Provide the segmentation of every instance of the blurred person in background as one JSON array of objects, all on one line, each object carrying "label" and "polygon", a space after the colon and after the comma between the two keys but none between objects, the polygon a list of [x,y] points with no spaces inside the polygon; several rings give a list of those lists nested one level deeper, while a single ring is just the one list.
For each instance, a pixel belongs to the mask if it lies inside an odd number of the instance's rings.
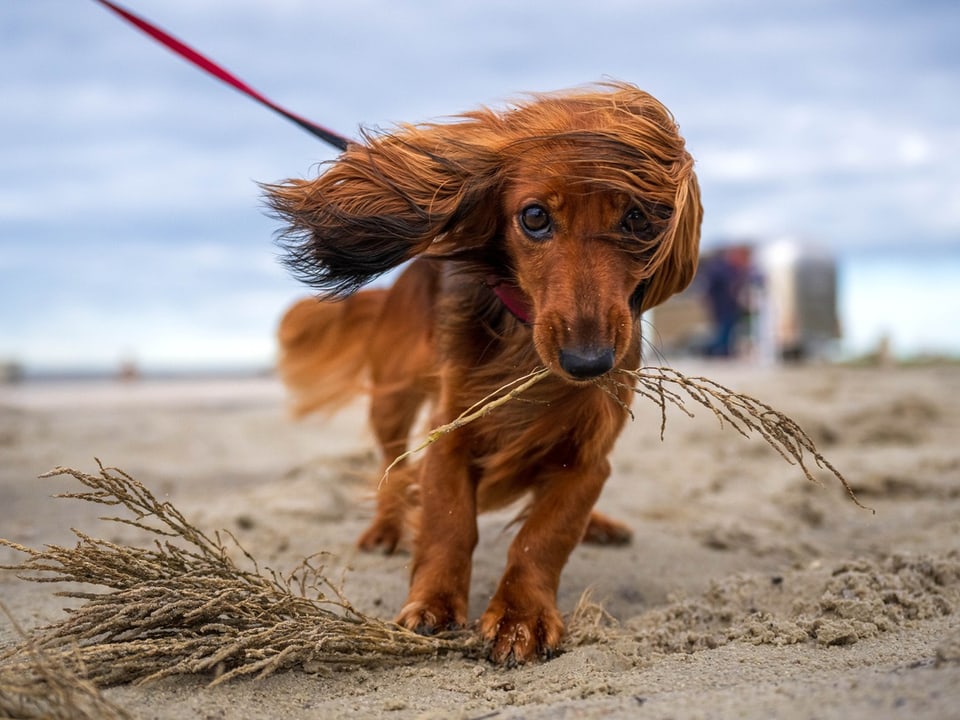
[{"label": "blurred person in background", "polygon": [[702,288],[712,323],[712,335],[704,350],[705,355],[713,357],[734,357],[736,352],[739,327],[749,313],[750,252],[746,246],[731,246],[717,251],[713,254],[702,259]]}]

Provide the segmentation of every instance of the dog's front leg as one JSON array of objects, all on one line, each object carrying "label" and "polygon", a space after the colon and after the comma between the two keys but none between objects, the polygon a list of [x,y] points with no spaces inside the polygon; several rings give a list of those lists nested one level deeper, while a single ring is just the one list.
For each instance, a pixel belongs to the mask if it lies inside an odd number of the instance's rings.
[{"label": "dog's front leg", "polygon": [[583,537],[591,512],[609,472],[609,463],[603,459],[587,467],[566,468],[544,477],[538,487],[524,523],[510,547],[507,565],[496,592],[480,621],[480,632],[489,645],[489,657],[494,662],[507,665],[525,662],[536,657],[549,657],[559,648],[564,629],[562,618],[556,606],[556,596],[562,571],[572,551]]},{"label": "dog's front leg", "polygon": [[423,634],[461,627],[466,624],[472,559],[478,536],[476,513],[476,486],[470,475],[463,438],[448,435],[435,442],[426,452],[421,475],[421,515],[415,547],[409,596],[397,619],[397,623]]}]

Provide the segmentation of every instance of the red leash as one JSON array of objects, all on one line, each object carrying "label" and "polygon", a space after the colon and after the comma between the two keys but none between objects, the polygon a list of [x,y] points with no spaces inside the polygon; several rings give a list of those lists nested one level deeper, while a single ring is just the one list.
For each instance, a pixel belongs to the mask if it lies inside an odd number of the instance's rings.
[{"label": "red leash", "polygon": [[177,39],[143,19],[107,0],[96,0],[186,60],[295,123],[305,130],[343,152],[351,141],[347,138],[339,134],[291,112],[276,104],[206,57]]}]

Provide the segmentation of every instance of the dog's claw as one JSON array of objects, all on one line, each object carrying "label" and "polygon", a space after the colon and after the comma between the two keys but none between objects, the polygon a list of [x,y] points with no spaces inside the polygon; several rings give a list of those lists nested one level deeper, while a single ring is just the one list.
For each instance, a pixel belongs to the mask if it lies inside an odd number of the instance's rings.
[{"label": "dog's claw", "polygon": [[426,636],[431,636],[435,635],[437,631],[435,627],[430,624],[420,624],[413,628],[413,632],[419,635]]},{"label": "dog's claw", "polygon": [[539,612],[521,615],[505,610],[501,612],[492,612],[488,610],[481,619],[480,627],[482,636],[486,639],[487,656],[490,661],[508,668],[513,668],[535,659],[549,660],[560,654],[560,643],[563,632],[563,622],[555,608],[543,608]]},{"label": "dog's claw", "polygon": [[423,602],[409,602],[400,612],[395,621],[399,625],[420,635],[431,636],[439,632],[450,631],[455,631],[463,628],[466,620],[455,610],[438,605],[434,608]]}]

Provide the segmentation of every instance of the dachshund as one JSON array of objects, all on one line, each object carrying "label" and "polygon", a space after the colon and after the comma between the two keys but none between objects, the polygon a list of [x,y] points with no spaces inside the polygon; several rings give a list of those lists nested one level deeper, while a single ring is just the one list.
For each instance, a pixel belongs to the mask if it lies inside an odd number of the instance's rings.
[{"label": "dachshund", "polygon": [[[423,634],[462,627],[467,623],[472,554],[478,541],[477,513],[527,498],[502,578],[477,626],[493,663],[515,665],[557,653],[565,629],[555,601],[562,569],[579,542],[620,543],[630,541],[627,527],[592,510],[611,469],[607,458],[627,418],[634,385],[622,369],[638,369],[641,359],[641,314],[689,285],[697,266],[702,207],[692,159],[671,113],[651,95],[627,83],[613,82],[555,93],[530,95],[501,110],[481,108],[442,122],[400,125],[388,132],[366,133],[314,179],[264,185],[269,208],[284,224],[277,239],[291,272],[321,294],[293,305],[280,324],[280,372],[300,413],[339,405],[364,388],[371,392],[370,420],[386,463],[403,453],[420,408],[429,403],[436,426],[451,421],[498,389],[539,368],[550,373],[521,396],[429,445],[417,467],[402,462],[379,487],[375,519],[358,541],[362,549],[392,552],[401,540],[411,502],[418,510],[409,593],[395,622]],[[369,280],[407,262],[392,287],[360,290]]]}]

